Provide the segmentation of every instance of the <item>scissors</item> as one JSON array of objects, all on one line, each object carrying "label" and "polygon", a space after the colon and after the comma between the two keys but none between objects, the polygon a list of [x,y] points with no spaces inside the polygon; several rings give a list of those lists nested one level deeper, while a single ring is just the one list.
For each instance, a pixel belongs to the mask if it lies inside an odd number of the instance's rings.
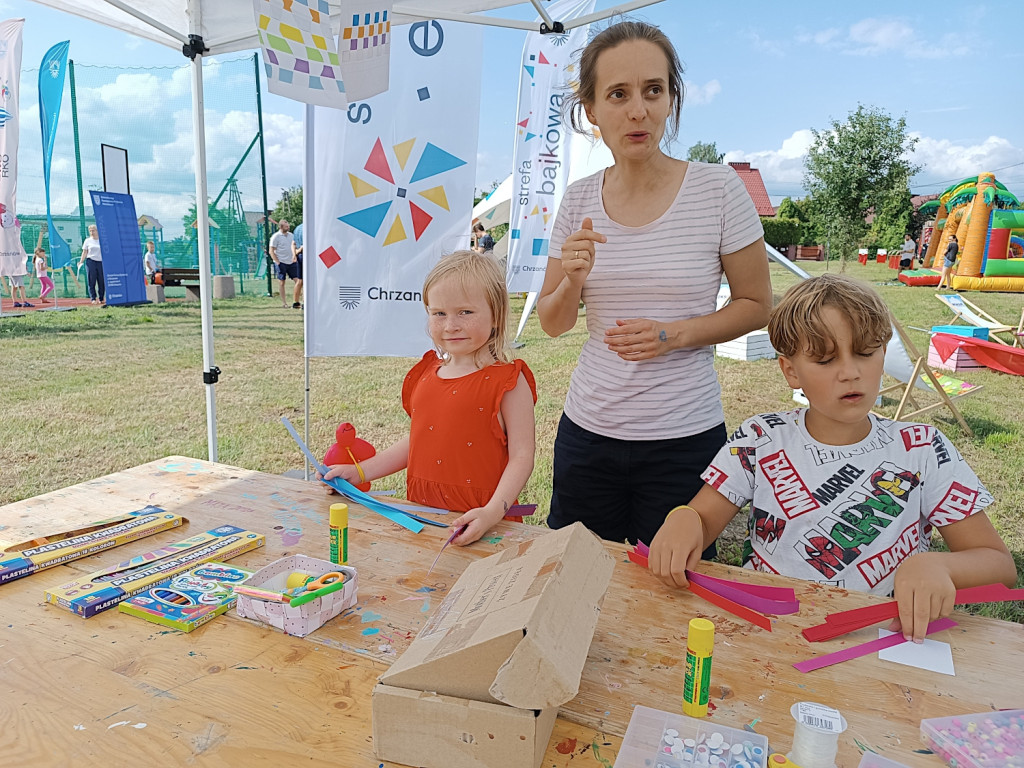
[{"label": "scissors", "polygon": [[296,607],[306,604],[321,596],[343,588],[347,581],[351,578],[350,574],[342,572],[330,572],[315,579],[311,578],[305,585],[292,591],[294,595],[290,600],[290,605]]},{"label": "scissors", "polygon": [[311,577],[307,578],[303,585],[286,590],[286,594],[297,596],[320,589],[322,589],[339,581],[344,582],[347,578],[345,574],[336,571],[327,573],[319,577]]}]

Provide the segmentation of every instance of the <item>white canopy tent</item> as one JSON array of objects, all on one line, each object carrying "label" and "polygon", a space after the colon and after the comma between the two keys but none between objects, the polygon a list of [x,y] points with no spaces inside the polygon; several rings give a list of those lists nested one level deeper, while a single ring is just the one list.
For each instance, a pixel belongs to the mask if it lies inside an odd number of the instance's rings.
[{"label": "white canopy tent", "polygon": [[[252,0],[33,0],[39,4],[75,15],[175,49],[191,59],[196,188],[203,352],[203,379],[206,391],[209,461],[217,461],[216,402],[214,386],[221,371],[214,365],[208,207],[198,203],[207,199],[202,57],[258,48],[260,44],[254,18]],[[421,3],[396,3],[392,6],[395,25],[427,19],[441,19],[537,31],[535,22],[489,16],[483,12],[515,6],[533,6],[543,21],[540,30],[558,32],[652,4],[662,0],[631,0],[562,24],[548,15],[540,0],[511,2],[507,0],[425,0]],[[333,28],[340,29],[339,2],[329,0]]]}]

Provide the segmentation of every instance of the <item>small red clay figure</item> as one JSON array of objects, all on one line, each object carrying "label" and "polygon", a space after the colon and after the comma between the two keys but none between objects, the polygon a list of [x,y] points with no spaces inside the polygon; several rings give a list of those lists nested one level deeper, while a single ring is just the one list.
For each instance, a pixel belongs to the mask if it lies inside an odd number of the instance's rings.
[{"label": "small red clay figure", "polygon": [[[377,454],[375,448],[368,442],[356,436],[356,429],[351,423],[345,422],[340,424],[336,431],[336,443],[331,445],[325,455],[323,463],[329,466],[340,464],[354,464],[359,471],[360,478],[364,477],[359,463]],[[371,484],[368,480],[354,485],[358,489],[365,492],[370,490]]]}]

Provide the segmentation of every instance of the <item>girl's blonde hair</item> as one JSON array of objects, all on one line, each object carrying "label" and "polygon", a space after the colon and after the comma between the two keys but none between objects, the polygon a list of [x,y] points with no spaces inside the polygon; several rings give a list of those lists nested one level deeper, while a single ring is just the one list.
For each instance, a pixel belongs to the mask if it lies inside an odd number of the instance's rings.
[{"label": "girl's blonde hair", "polygon": [[[425,307],[429,307],[429,293],[431,288],[442,280],[453,279],[469,295],[482,293],[491,311],[493,326],[491,336],[487,345],[489,353],[495,361],[509,363],[507,325],[510,312],[510,305],[504,277],[498,261],[491,255],[468,250],[460,250],[443,256],[428,274],[425,280],[422,295]],[[446,358],[445,353],[439,349],[442,358]]]},{"label": "girl's blonde hair", "polygon": [[825,274],[804,281],[790,288],[772,312],[767,328],[772,345],[781,357],[791,357],[802,352],[817,358],[825,357],[837,346],[834,331],[822,317],[822,308],[832,307],[845,316],[856,336],[857,352],[866,352],[888,343],[893,335],[889,310],[878,294],[865,283],[842,275]]},{"label": "girl's blonde hair", "polygon": [[34,251],[35,255],[45,257],[46,253],[45,249],[40,246],[41,247],[37,247]]}]

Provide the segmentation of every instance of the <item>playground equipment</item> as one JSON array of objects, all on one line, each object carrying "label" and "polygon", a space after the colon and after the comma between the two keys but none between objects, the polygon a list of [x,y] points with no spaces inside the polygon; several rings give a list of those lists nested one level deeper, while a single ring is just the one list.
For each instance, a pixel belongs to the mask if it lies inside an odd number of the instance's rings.
[{"label": "playground equipment", "polygon": [[964,180],[948,188],[939,198],[933,232],[924,261],[932,270],[941,271],[943,256],[951,235],[956,234],[960,245],[960,262],[952,281],[955,290],[1024,292],[1024,211],[1019,200],[995,179],[994,174],[986,172]]}]

